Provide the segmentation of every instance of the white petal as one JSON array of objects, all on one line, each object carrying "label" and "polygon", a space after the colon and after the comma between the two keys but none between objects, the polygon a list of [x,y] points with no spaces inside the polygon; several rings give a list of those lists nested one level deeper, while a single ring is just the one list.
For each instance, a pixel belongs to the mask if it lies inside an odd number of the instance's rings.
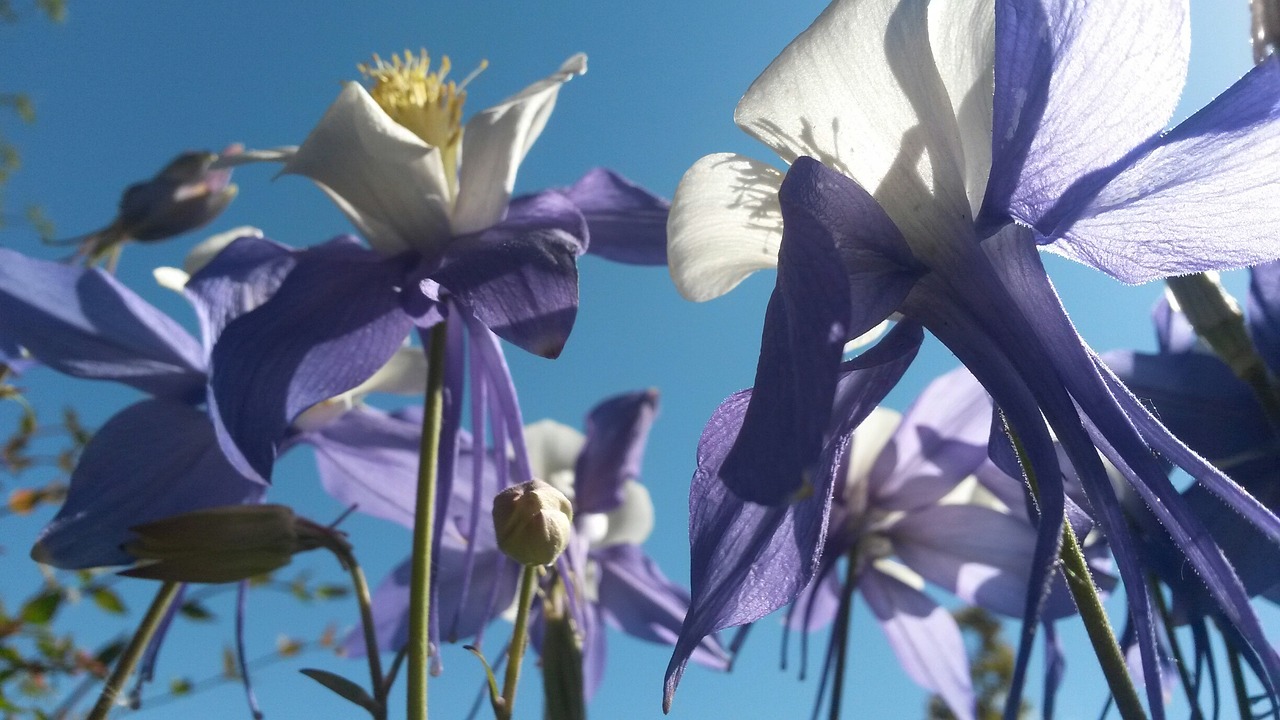
[{"label": "white petal", "polygon": [[298,151],[297,146],[281,146],[281,147],[262,150],[243,150],[237,153],[220,155],[209,167],[209,171],[232,168],[239,166],[264,162],[275,162],[284,163],[291,159]]},{"label": "white petal", "polygon": [[345,88],[293,157],[286,162],[283,172],[303,175],[318,183],[367,239],[373,248],[386,256],[414,249],[424,254],[434,254],[449,236],[447,185],[439,152],[390,118],[358,83],[347,83]]},{"label": "white petal", "polygon": [[182,293],[190,276],[184,271],[177,268],[165,266],[161,266],[153,269],[152,274],[157,284],[164,288],[175,292]]},{"label": "white petal", "polygon": [[958,126],[963,154],[963,174],[971,210],[976,215],[982,203],[991,166],[994,87],[995,11],[993,0],[932,0],[928,10],[929,33],[934,56],[940,75],[947,89]]},{"label": "white petal", "polygon": [[620,506],[605,514],[608,520],[607,533],[595,546],[602,547],[619,544],[642,545],[653,531],[655,520],[654,506],[649,492],[643,485],[633,480],[628,480],[623,486],[623,501]]},{"label": "white petal", "polygon": [[557,71],[497,105],[479,113],[469,120],[464,130],[458,194],[452,217],[452,226],[456,234],[478,231],[494,224],[503,217],[513,189],[518,168],[528,151],[543,129],[554,107],[560,87],[573,77],[586,73],[586,55],[579,53],[567,59]]},{"label": "white petal", "polygon": [[261,229],[251,226],[241,226],[231,230],[213,235],[194,246],[187,254],[183,262],[183,270],[189,275],[194,275],[207,265],[210,261],[232,242],[242,237],[250,237],[263,238],[264,234]]},{"label": "white petal", "polygon": [[740,127],[774,149],[788,162],[807,154],[854,179],[876,198],[915,250],[967,234],[972,216],[963,181],[963,152],[957,124],[946,89],[931,54],[925,0],[836,0],[757,78],[738,105],[734,118]]},{"label": "white petal", "polygon": [[427,377],[427,361],[422,348],[407,345],[398,349],[382,368],[364,382],[346,393],[354,399],[358,400],[371,393],[376,392],[404,395],[418,395],[424,393]]},{"label": "white petal", "polygon": [[585,438],[582,433],[571,427],[549,419],[545,419],[525,426],[525,440],[533,476],[550,483],[553,475],[566,472],[572,474],[578,456],[585,442]]},{"label": "white petal", "polygon": [[782,220],[777,194],[784,175],[773,167],[739,155],[723,153],[702,157],[683,176],[673,198],[667,227],[669,268],[677,289],[688,300],[705,301],[726,293],[754,271],[776,267],[782,231]]},{"label": "white petal", "polygon": [[852,509],[857,510],[865,506],[865,496],[869,488],[868,479],[872,468],[897,429],[902,419],[901,413],[884,407],[876,407],[854,432],[843,492],[847,502]]}]

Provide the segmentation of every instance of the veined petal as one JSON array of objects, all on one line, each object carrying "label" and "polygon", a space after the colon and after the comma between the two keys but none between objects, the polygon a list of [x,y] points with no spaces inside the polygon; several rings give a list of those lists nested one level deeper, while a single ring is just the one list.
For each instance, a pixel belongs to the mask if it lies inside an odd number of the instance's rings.
[{"label": "veined petal", "polygon": [[[964,150],[948,90],[933,59],[925,0],[838,0],[827,7],[814,23],[793,41],[753,83],[737,106],[735,120],[745,131],[775,149],[788,163],[807,154],[854,179],[878,200],[914,248],[963,237],[972,216],[964,182]],[[950,63],[948,74],[957,82],[958,63]]]},{"label": "veined petal", "polygon": [[577,207],[587,221],[589,232],[588,252],[618,262],[643,265],[667,265],[667,241],[666,230],[670,203],[608,169],[596,167],[563,192]]},{"label": "veined petal", "polygon": [[984,196],[991,167],[995,46],[995,3],[990,0],[933,0],[928,7],[928,28],[933,55],[957,120],[963,157],[964,182],[973,218],[977,216]]},{"label": "veined petal", "polygon": [[667,255],[671,274],[677,288],[685,298],[696,301],[710,300],[727,292],[754,271],[776,267],[782,233],[782,217],[777,195],[784,175],[772,167],[739,155],[723,153],[702,157],[683,175],[673,199],[667,226]]},{"label": "veined petal", "polygon": [[575,511],[589,513],[608,512],[618,507],[623,501],[623,486],[629,481],[638,479],[649,432],[657,412],[658,392],[651,389],[612,397],[596,405],[588,414],[586,421],[586,441],[575,463]]},{"label": "veined petal", "polygon": [[411,249],[432,258],[450,236],[448,208],[450,195],[439,150],[430,146],[386,114],[359,83],[349,82],[294,155],[286,156],[283,173],[303,175],[318,183],[378,252],[388,257]]},{"label": "veined petal", "polygon": [[200,402],[207,364],[198,342],[182,327],[105,272],[30,258],[0,247],[0,336],[5,344],[21,346],[37,361],[74,377],[115,380],[158,396]]},{"label": "veined petal", "polygon": [[915,682],[927,689],[940,695],[957,718],[974,718],[974,700],[967,653],[959,628],[950,613],[921,592],[884,573],[869,568],[858,579],[858,588],[873,611],[902,667]]},{"label": "veined petal", "polygon": [[68,569],[76,569],[125,564],[134,560],[122,547],[133,537],[130,527],[194,510],[258,502],[266,487],[243,476],[229,464],[218,445],[207,415],[183,403],[157,398],[134,404],[111,418],[94,434],[71,477],[67,499],[53,520],[43,529],[31,554],[37,561]]},{"label": "veined petal", "polygon": [[994,117],[991,179],[980,219],[989,224],[1001,225],[1011,216],[1048,233],[1054,221],[1045,218],[1073,184],[1121,160],[1133,148],[1165,127],[1185,82],[1190,39],[1186,0],[1119,0],[1103,3],[1080,0],[1004,0],[996,3],[996,33]]},{"label": "veined petal", "polygon": [[304,434],[301,439],[314,447],[320,480],[325,491],[348,507],[354,506],[362,513],[393,521],[411,529],[413,524],[421,434],[421,418],[410,419],[359,406],[314,431]]},{"label": "veined petal", "polygon": [[205,262],[184,284],[183,291],[195,308],[200,320],[203,344],[207,351],[211,351],[218,337],[229,322],[261,305],[275,292],[296,263],[293,249],[262,237],[247,236],[236,239]]},{"label": "veined petal", "polygon": [[504,339],[534,354],[554,359],[561,352],[576,318],[578,294],[577,257],[585,251],[586,222],[568,199],[553,191],[513,201],[506,219],[478,233],[455,238],[448,247],[441,266],[430,277],[457,297],[485,326]]},{"label": "veined petal", "polygon": [[[633,637],[651,642],[674,645],[689,604],[689,595],[684,589],[668,580],[651,558],[637,545],[625,544],[592,553],[600,566],[599,605],[604,618]],[[714,669],[728,670],[729,656],[716,637],[712,635],[705,638],[690,657],[694,661]]]},{"label": "veined petal", "polygon": [[530,148],[542,131],[554,107],[560,87],[574,77],[585,73],[587,68],[586,55],[579,53],[566,60],[557,71],[502,102],[475,115],[466,124],[463,135],[458,194],[452,215],[452,225],[455,235],[476,232],[495,224],[502,219],[513,189],[518,168]]},{"label": "veined petal", "polygon": [[[1082,185],[1083,202],[1076,202],[1069,192],[1061,204],[1069,217],[1048,233],[1053,240],[1048,249],[1103,271],[1124,282],[1136,283],[1175,274],[1236,268],[1280,258],[1280,243],[1271,231],[1271,208],[1280,203],[1280,192],[1267,161],[1280,156],[1280,58],[1273,58],[1254,69],[1210,104],[1124,163],[1122,169],[1095,193]],[[1136,96],[1126,85],[1125,94]]]},{"label": "veined petal", "polygon": [[384,259],[344,238],[299,253],[296,265],[273,296],[260,307],[229,324],[212,352],[210,410],[225,452],[242,472],[266,479],[289,424],[307,408],[353,388],[375,373],[401,346],[413,322],[401,307],[405,272],[402,260]]}]

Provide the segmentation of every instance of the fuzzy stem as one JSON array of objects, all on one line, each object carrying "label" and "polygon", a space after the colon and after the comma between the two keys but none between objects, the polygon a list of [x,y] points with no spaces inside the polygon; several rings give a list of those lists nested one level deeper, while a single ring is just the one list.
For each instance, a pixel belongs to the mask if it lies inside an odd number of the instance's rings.
[{"label": "fuzzy stem", "polygon": [[366,647],[366,654],[371,677],[371,689],[379,711],[374,714],[374,720],[385,720],[387,713],[387,698],[388,684],[384,681],[372,610],[371,594],[363,571],[350,547],[344,544],[334,543],[330,547],[341,563],[349,572],[360,611],[362,629]]},{"label": "fuzzy stem", "polygon": [[151,640],[160,626],[170,606],[177,596],[182,583],[167,581],[162,584],[133,637],[107,681],[99,698],[87,720],[105,720],[114,706],[125,683],[134,670]]},{"label": "fuzzy stem", "polygon": [[445,320],[432,327],[428,350],[428,375],[425,395],[414,525],[410,595],[410,614],[408,648],[408,702],[407,715],[410,720],[428,720],[427,691],[430,648],[429,629],[431,580],[439,448],[443,411],[445,347],[447,337]]},{"label": "fuzzy stem", "polygon": [[537,584],[537,574],[538,566],[526,565],[523,570],[521,581],[519,602],[504,681],[502,703],[496,710],[497,720],[511,720],[522,661],[528,638],[528,623],[534,590]]}]

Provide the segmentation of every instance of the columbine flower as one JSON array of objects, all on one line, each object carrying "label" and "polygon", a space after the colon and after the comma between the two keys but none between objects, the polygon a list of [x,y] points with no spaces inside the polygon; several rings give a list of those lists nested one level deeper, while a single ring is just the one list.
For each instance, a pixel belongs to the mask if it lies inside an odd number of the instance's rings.
[{"label": "columbine flower", "polygon": [[[1185,4],[1156,2],[1089,4],[972,0],[932,5],[896,0],[837,0],[768,67],[737,105],[736,122],[791,163],[786,174],[740,155],[703,157],[683,178],[672,207],[669,250],[673,277],[685,296],[703,300],[724,293],[752,270],[778,265],[778,283],[767,314],[755,392],[736,444],[717,473],[733,492],[750,501],[776,506],[804,489],[816,469],[843,343],[895,312],[936,334],[980,379],[1026,448],[1040,483],[1040,527],[1032,589],[1044,584],[1064,517],[1062,478],[1049,429],[1053,430],[1080,476],[1119,562],[1149,677],[1155,674],[1154,635],[1143,572],[1095,444],[1150,507],[1245,638],[1271,687],[1280,679],[1280,659],[1266,641],[1238,580],[1165,476],[1153,451],[1167,457],[1277,541],[1280,523],[1251,497],[1180,444],[1098,362],[1068,320],[1035,252],[1039,244],[1129,282],[1269,260],[1280,254],[1273,235],[1277,191],[1265,159],[1280,152],[1280,124],[1274,122],[1280,90],[1280,61],[1266,61],[1193,118],[1161,135],[1185,77],[1188,37]],[[1024,632],[1019,651],[1014,704],[1032,639]],[[1024,615],[1028,627],[1039,614],[1038,593],[1031,591]],[[1148,689],[1153,708],[1161,703],[1157,689]]]},{"label": "columbine flower", "polygon": [[[558,355],[573,324],[577,303],[577,257],[586,249],[588,232],[616,257],[635,262],[662,262],[666,203],[606,171],[594,171],[572,188],[511,198],[518,166],[548,120],[561,85],[586,70],[585,56],[575,54],[554,73],[461,125],[465,87],[446,80],[448,60],[432,73],[426,53],[363,66],[373,89],[349,82],[301,147],[243,153],[244,161],[283,161],[285,173],[301,174],[317,182],[364,235],[372,251],[348,241],[330,242],[304,254],[270,303],[230,326],[215,349],[213,399],[225,450],[243,471],[265,477],[289,424],[307,407],[351,389],[384,364],[414,326],[427,329],[449,315],[448,377],[450,397],[462,398],[464,338],[472,342],[472,378],[489,384],[494,415],[504,415],[499,430],[523,425],[494,333],[531,352],[549,357]],[[443,444],[448,447],[461,410],[456,402],[447,411]],[[504,432],[494,437],[498,446],[520,442]]]},{"label": "columbine flower", "polygon": [[[191,151],[179,154],[150,180],[130,185],[120,199],[118,216],[106,227],[83,236],[58,243],[79,245],[75,257],[83,257],[88,265],[107,258],[109,266],[113,268],[122,244],[130,241],[153,242],[167,239],[204,226],[218,216],[237,195],[237,186],[230,184],[231,170],[211,168],[220,155],[210,152]],[[234,144],[224,149],[221,158],[233,157],[243,149],[239,144]]]}]

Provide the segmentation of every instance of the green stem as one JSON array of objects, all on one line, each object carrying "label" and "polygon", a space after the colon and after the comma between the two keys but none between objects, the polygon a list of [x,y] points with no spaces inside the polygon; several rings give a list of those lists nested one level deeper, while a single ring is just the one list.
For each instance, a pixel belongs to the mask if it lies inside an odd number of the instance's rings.
[{"label": "green stem", "polygon": [[387,712],[387,684],[384,680],[372,611],[371,595],[366,578],[350,547],[334,543],[330,547],[341,563],[350,573],[355,594],[360,610],[362,627],[371,679],[371,687],[378,712],[374,714],[374,720],[385,720]]},{"label": "green stem", "polygon": [[[1134,684],[1128,672],[1127,665],[1089,571],[1088,565],[1070,522],[1064,522],[1059,556],[1067,585],[1079,612],[1096,655],[1122,718],[1126,720],[1146,720],[1146,714]],[[1038,483],[1035,472],[1018,435],[1006,421],[1003,426],[1012,443],[1033,495],[1038,496]]]},{"label": "green stem", "polygon": [[1233,687],[1241,719],[1246,720],[1253,720],[1252,704],[1248,694],[1244,673],[1239,653],[1231,644],[1227,642],[1226,649]]},{"label": "green stem", "polygon": [[137,630],[107,681],[99,698],[87,720],[104,720],[115,705],[125,683],[134,670],[167,612],[177,596],[181,583],[169,581],[163,583],[143,618]]},{"label": "green stem", "polygon": [[436,497],[439,445],[442,418],[446,329],[445,320],[432,327],[428,351],[428,375],[425,395],[413,538],[408,649],[408,702],[407,715],[410,720],[427,720],[427,697],[430,645],[429,636],[431,559],[436,511]]},{"label": "green stem", "polygon": [[496,710],[497,720],[511,720],[522,661],[528,638],[528,623],[534,590],[537,584],[537,572],[538,566],[526,565],[522,573],[519,603],[510,648],[503,689],[502,704]]}]

